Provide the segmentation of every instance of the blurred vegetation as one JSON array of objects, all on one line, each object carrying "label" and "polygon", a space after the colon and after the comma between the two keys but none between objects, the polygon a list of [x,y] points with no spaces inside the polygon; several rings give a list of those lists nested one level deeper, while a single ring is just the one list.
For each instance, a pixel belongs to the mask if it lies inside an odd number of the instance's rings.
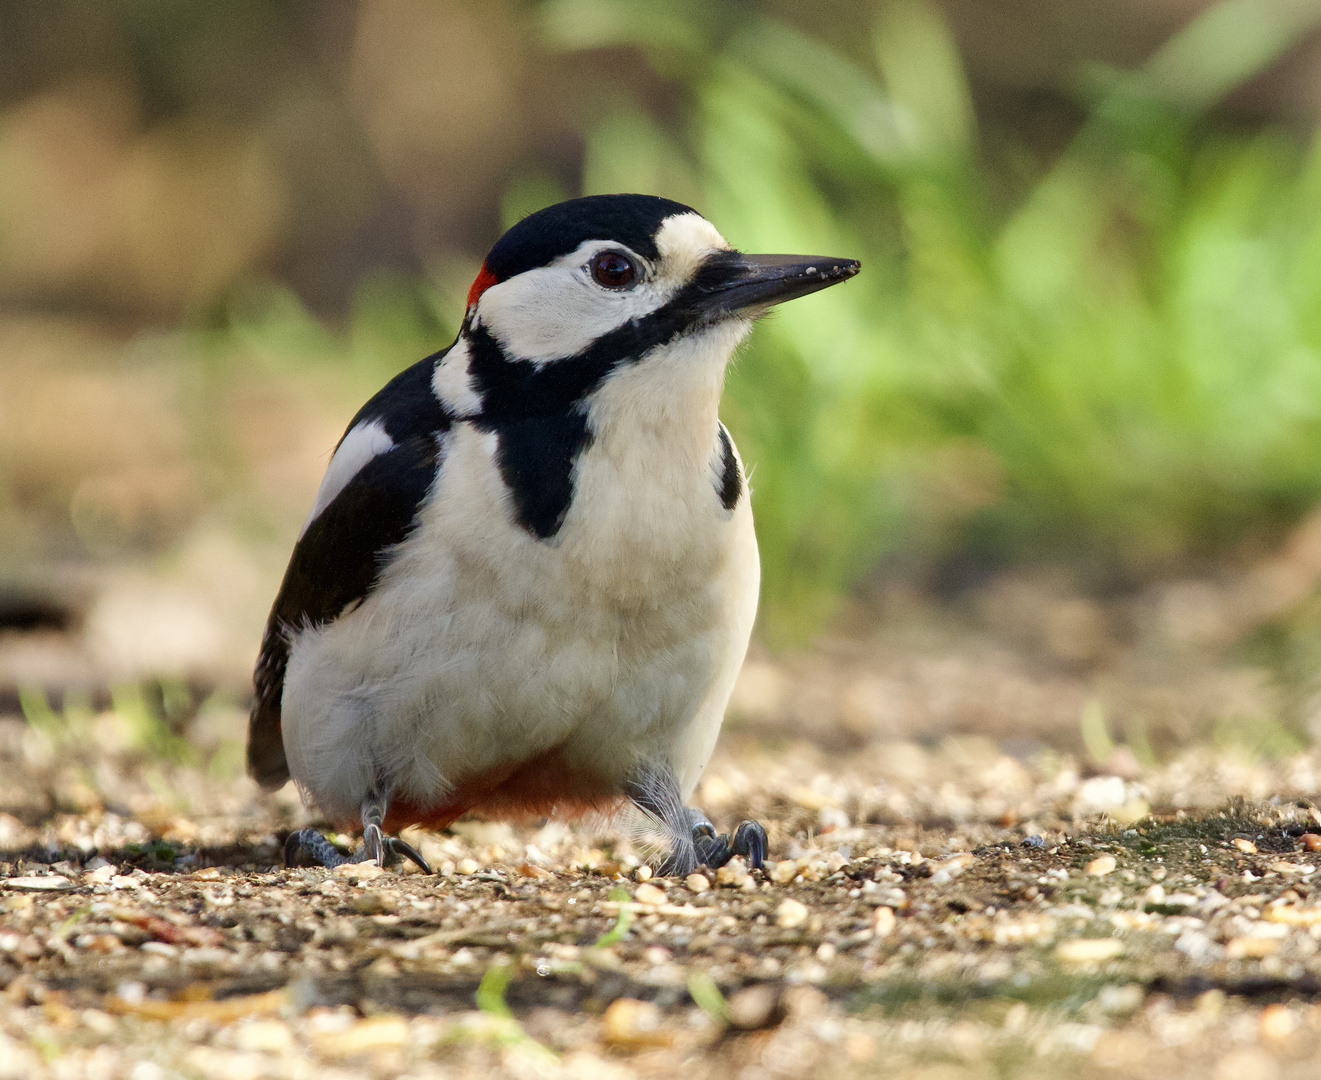
[{"label": "blurred vegetation", "polygon": [[[1067,88],[1077,115],[1059,145],[1046,148],[1009,126],[986,132],[945,9],[919,0],[850,4],[817,17],[790,4],[549,0],[540,4],[435,5],[451,21],[432,34],[432,7],[365,3],[349,32],[295,4],[248,3],[204,20],[181,5],[128,5],[136,67],[164,119],[147,128],[178,157],[198,154],[199,118],[261,135],[235,150],[216,184],[166,204],[186,221],[211,206],[215,227],[175,243],[216,248],[208,275],[179,278],[180,251],[139,245],[128,263],[153,318],[183,319],[213,370],[246,356],[268,371],[333,371],[364,391],[452,337],[466,285],[495,229],[544,204],[580,193],[645,190],[695,204],[740,248],[860,257],[865,271],[855,282],[783,308],[759,327],[731,374],[724,412],[752,472],[764,571],[763,632],[773,644],[803,639],[877,566],[952,591],[1000,566],[1029,561],[1067,561],[1099,583],[1132,582],[1269,541],[1321,498],[1321,144],[1283,124],[1235,122],[1216,110],[1226,96],[1268,69],[1321,20],[1313,5],[1228,0],[1210,6],[1135,70],[1083,66]],[[322,147],[286,172],[287,212],[276,213],[265,150],[294,142]],[[448,236],[377,272],[362,248],[373,233],[378,246],[404,235]],[[332,109],[326,72],[348,36],[356,42],[343,67],[357,112]],[[515,71],[554,90],[514,110],[515,93],[492,72]],[[293,242],[320,220],[358,223],[355,240]],[[325,318],[336,290],[328,263],[354,276],[345,319]],[[388,210],[406,196],[425,209],[400,233]],[[17,155],[13,124],[0,133],[0,165]],[[225,42],[202,69],[188,66],[214,41]],[[364,224],[353,216],[375,200],[386,208]],[[267,84],[242,82],[248,69],[266,72]],[[38,182],[12,173],[9,188]]]},{"label": "blurred vegetation", "polygon": [[861,65],[775,20],[753,19],[721,26],[698,6],[641,28],[615,0],[555,0],[542,9],[549,39],[566,48],[636,40],[658,67],[683,77],[693,102],[681,125],[664,127],[636,107],[601,119],[589,138],[585,190],[645,188],[692,199],[744,247],[860,256],[866,272],[855,282],[769,319],[731,377],[727,417],[751,463],[766,577],[765,616],[773,637],[815,623],[837,595],[890,551],[963,570],[1041,557],[1079,561],[1101,575],[1141,576],[1186,559],[1216,554],[1295,518],[1321,495],[1321,160],[1316,149],[1275,129],[1235,132],[1206,121],[1206,110],[1280,54],[1316,18],[1231,0],[1204,13],[1135,73],[1094,70],[1078,91],[1089,115],[1066,149],[1039,171],[1025,156],[992,158],[980,144],[969,89],[950,35],[935,9],[913,0],[880,5],[873,27],[871,64]]},{"label": "blurred vegetation", "polygon": [[[696,204],[744,249],[859,256],[866,273],[847,287],[787,307],[765,321],[732,372],[724,412],[751,468],[764,571],[763,630],[772,642],[796,641],[820,626],[842,594],[885,558],[953,588],[1000,565],[1040,559],[1073,561],[1101,581],[1141,579],[1192,559],[1219,556],[1294,521],[1321,496],[1321,156],[1283,129],[1232,130],[1207,121],[1207,111],[1310,28],[1309,18],[1285,14],[1264,29],[1262,8],[1232,0],[1206,12],[1135,73],[1091,69],[1077,90],[1088,117],[1062,153],[1040,167],[1023,148],[982,146],[961,59],[938,11],[916,0],[879,4],[866,66],[774,18],[695,3],[639,12],[621,0],[551,0],[537,10],[543,43],[561,51],[636,46],[660,75],[683,84],[685,108],[666,117],[623,94],[586,116],[581,194],[637,189]],[[376,281],[362,288],[348,335],[355,348],[393,357],[451,330],[467,269],[439,289]],[[505,189],[503,223],[576,192],[532,168]]]}]

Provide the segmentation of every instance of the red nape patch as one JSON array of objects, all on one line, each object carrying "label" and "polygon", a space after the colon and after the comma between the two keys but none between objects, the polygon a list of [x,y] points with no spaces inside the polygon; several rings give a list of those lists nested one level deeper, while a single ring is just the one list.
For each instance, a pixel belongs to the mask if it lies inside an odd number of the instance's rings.
[{"label": "red nape patch", "polygon": [[496,277],[484,264],[470,288],[467,299],[467,307],[471,308],[478,300],[484,291],[498,282]]},{"label": "red nape patch", "polygon": [[568,768],[559,747],[526,761],[509,763],[459,782],[442,805],[419,807],[401,798],[391,805],[384,823],[385,831],[392,832],[408,825],[420,825],[436,829],[443,828],[469,811],[487,819],[523,823],[542,818],[576,819],[595,813],[610,813],[624,801],[616,786],[597,776]]}]

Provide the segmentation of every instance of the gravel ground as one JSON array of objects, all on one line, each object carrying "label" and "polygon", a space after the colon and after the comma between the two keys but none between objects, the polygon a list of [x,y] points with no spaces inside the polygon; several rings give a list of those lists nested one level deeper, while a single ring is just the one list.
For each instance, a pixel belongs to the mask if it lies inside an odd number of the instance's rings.
[{"label": "gravel ground", "polygon": [[1073,758],[1046,750],[1013,758],[986,739],[879,743],[832,755],[810,744],[726,739],[699,793],[706,810],[726,825],[754,815],[768,825],[775,862],[764,875],[739,866],[685,881],[649,879],[636,845],[618,832],[551,825],[523,831],[474,821],[443,835],[410,835],[438,869],[436,876],[362,868],[286,871],[277,865],[282,835],[308,820],[291,792],[264,799],[236,771],[237,710],[204,708],[166,755],[141,753],[143,717],[122,700],[111,710],[0,725],[0,1077],[251,1078],[295,1076],[725,1077],[874,1076],[936,1080],[982,1077],[1321,1077],[1321,812],[1321,752],[1257,766],[1207,748],[1187,752],[1160,768],[1082,775]]}]

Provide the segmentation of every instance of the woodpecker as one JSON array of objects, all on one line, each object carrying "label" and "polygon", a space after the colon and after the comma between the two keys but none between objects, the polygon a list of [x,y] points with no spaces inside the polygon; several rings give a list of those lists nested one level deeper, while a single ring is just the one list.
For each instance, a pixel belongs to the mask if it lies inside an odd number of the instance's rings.
[{"label": "woodpecker", "polygon": [[290,865],[408,858],[428,869],[419,853],[390,833],[411,824],[442,828],[467,812],[503,821],[614,812],[632,803],[667,840],[661,872],[681,874],[743,854],[754,867],[765,856],[766,832],[754,821],[724,835],[687,802],[710,756],[754,623],[760,571],[747,483],[738,451],[717,415],[727,364],[757,317],[776,304],[839,283],[859,272],[854,259],[742,255],[690,206],[647,195],[603,195],[567,201],[527,216],[496,242],[472,285],[457,341],[398,374],[355,415],[333,453],[269,616],[258,659],[247,749],[248,773],[269,790],[293,778],[306,801],[342,828],[362,827],[364,843],[348,858],[312,829],[294,832],[285,846]]}]

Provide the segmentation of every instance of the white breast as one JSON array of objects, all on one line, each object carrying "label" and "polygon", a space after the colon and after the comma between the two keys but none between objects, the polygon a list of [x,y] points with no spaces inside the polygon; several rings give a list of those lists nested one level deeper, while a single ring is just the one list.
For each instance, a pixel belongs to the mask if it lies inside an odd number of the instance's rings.
[{"label": "white breast", "polygon": [[558,534],[541,542],[514,522],[509,495],[495,463],[496,437],[460,422],[445,437],[444,464],[416,531],[371,598],[332,625],[300,634],[293,644],[283,701],[285,746],[294,778],[329,816],[351,820],[379,771],[416,805],[441,803],[453,782],[560,746],[570,764],[621,781],[640,763],[668,766],[687,796],[708,760],[751,631],[760,574],[747,492],[729,512],[716,493],[721,462],[716,415],[725,362],[747,327],[736,322],[684,340],[617,372],[595,393],[587,416],[593,439],[576,466],[574,499]]}]

